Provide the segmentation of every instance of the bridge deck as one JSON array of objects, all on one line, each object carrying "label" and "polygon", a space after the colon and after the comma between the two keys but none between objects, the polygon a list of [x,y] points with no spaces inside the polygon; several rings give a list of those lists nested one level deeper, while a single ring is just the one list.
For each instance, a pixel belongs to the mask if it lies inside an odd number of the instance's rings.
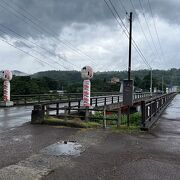
[{"label": "bridge deck", "polygon": [[[164,112],[160,118],[160,120],[158,122],[158,126],[155,127],[157,128],[154,128],[153,132],[160,135],[164,134],[170,137],[169,138],[169,139],[174,137],[179,136],[180,139],[180,96],[179,94],[175,96],[175,97],[168,107]],[[176,137],[175,139],[172,141],[175,141]]]}]

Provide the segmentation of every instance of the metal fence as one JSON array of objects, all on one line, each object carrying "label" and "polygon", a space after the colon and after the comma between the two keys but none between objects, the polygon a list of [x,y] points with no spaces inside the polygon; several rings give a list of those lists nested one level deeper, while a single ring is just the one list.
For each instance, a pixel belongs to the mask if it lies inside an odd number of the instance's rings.
[{"label": "metal fence", "polygon": [[[82,100],[82,93],[71,93],[55,94],[51,93],[53,94],[41,94],[21,95],[12,95],[11,98],[15,105],[31,105],[36,104],[61,102],[62,103],[70,103],[68,106],[68,107],[72,107],[71,106],[71,102],[81,102]],[[91,95],[91,106],[96,106],[94,107],[100,106],[104,106],[108,104],[118,103],[122,102],[123,94],[118,92],[92,92]],[[133,95],[133,99],[136,100],[143,99],[141,98],[146,98],[150,97],[150,93],[134,93]],[[154,92],[153,96],[157,96],[159,94],[155,94]]]},{"label": "metal fence", "polygon": [[[55,116],[60,118],[64,118],[66,120],[74,118],[78,118],[86,120],[102,122],[103,126],[104,127],[105,127],[109,124],[117,125],[118,128],[121,125],[128,125],[126,126],[133,125],[140,126],[142,130],[146,130],[150,128],[156,120],[158,116],[165,108],[170,102],[176,94],[177,93],[169,93],[171,94],[167,94],[149,98],[150,99],[143,100],[138,96],[139,97],[134,103],[130,112],[130,117],[129,121],[127,117],[128,111],[128,106],[124,106],[120,103],[118,108],[112,109],[108,109],[108,102],[112,103],[118,101],[119,97],[119,95],[112,96],[108,96],[108,99],[106,96],[100,97],[93,97],[94,103],[96,105],[99,103],[103,103],[104,104],[103,108],[96,108],[96,106],[90,108],[85,108],[81,105],[81,101],[69,101],[66,106],[62,106],[61,102],[42,103],[40,106],[44,116]],[[134,114],[138,111],[138,117],[133,118]],[[107,99],[105,100],[101,100],[105,98]],[[36,109],[36,106],[34,106],[34,109]]]},{"label": "metal fence", "polygon": [[149,99],[150,100],[141,101],[141,105],[142,121],[142,129],[144,129],[145,130],[150,128],[156,120],[156,119],[160,114],[166,107],[169,104],[176,94],[177,93],[168,93],[170,94],[161,95],[161,96]]}]

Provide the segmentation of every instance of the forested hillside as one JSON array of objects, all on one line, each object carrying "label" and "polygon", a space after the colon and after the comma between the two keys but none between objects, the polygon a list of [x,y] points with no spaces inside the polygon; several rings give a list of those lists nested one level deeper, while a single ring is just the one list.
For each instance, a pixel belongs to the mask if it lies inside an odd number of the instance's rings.
[{"label": "forested hillside", "polygon": [[[82,92],[82,81],[80,72],[76,71],[46,71],[44,72],[40,72],[35,74],[31,76],[14,76],[11,82],[11,94],[30,94],[43,93],[47,93],[51,90],[64,90],[67,92]],[[112,71],[110,72],[98,72],[94,74],[94,78],[92,80],[92,91],[102,91],[100,92],[107,91],[119,91],[120,83],[115,83],[117,84],[110,83],[112,77],[116,77],[122,80],[127,78],[127,72],[123,71],[124,72]],[[162,80],[162,76],[164,80],[164,88],[173,85],[180,85],[180,69],[172,69],[167,71],[163,70],[153,70],[153,87],[156,87],[161,90]],[[138,71],[132,71],[132,77],[134,80],[134,85],[145,90],[149,90],[150,84],[150,70],[140,70]],[[2,86],[3,82],[0,79],[0,95],[2,98]]]}]

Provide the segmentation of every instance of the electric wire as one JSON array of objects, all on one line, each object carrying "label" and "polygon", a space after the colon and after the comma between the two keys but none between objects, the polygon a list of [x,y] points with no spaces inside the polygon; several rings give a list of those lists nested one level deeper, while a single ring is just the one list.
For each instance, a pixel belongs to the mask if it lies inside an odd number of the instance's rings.
[{"label": "electric wire", "polygon": [[[137,20],[139,25],[144,37],[145,37],[145,41],[146,40],[148,45],[152,52],[154,57],[156,57],[155,53],[151,45],[151,44],[148,39],[145,32],[144,31],[139,18],[137,15]],[[132,1],[133,0],[130,0],[131,5],[135,12],[136,12],[136,9]],[[157,56],[158,56],[158,55],[157,54]]]},{"label": "electric wire", "polygon": [[[136,50],[143,60],[146,65],[150,68],[151,68],[151,67],[148,62],[146,58],[145,57],[137,44],[133,38],[132,39],[132,44]],[[127,38],[130,37],[128,35],[129,35],[129,31],[123,21],[116,9],[112,2],[110,1],[112,0],[109,0],[112,6],[118,17],[121,21],[127,33],[128,33]]]},{"label": "electric wire", "polygon": [[[59,56],[59,58],[63,60],[68,62],[68,63],[72,64],[72,63],[65,59]],[[18,16],[16,12],[15,11],[16,14],[15,15],[18,19],[20,17],[21,19],[21,16]],[[24,20],[22,21],[28,24],[29,24],[29,23],[23,19],[20,20]],[[39,33],[43,33],[36,28],[36,27],[35,28]],[[8,11],[8,9],[1,4],[0,5],[0,6],[7,9]],[[31,36],[32,36],[32,35],[31,34]]]},{"label": "electric wire", "polygon": [[148,1],[148,3],[150,11],[153,21],[153,23],[155,31],[157,38],[158,42],[161,52],[162,55],[164,60],[165,60],[165,57],[164,52],[161,45],[159,36],[156,25],[153,14],[152,8],[149,0]]},{"label": "electric wire", "polygon": [[141,2],[141,0],[139,0],[139,2],[142,12],[142,14],[145,20],[145,22],[147,26],[148,31],[153,45],[156,52],[160,60],[161,59],[162,61],[162,59],[157,50],[157,48],[152,35],[150,29],[149,25],[147,21],[146,15],[145,15],[143,6]]},{"label": "electric wire", "polygon": [[[60,60],[70,64],[74,66],[79,67],[74,64],[70,62],[65,60],[65,59],[60,56],[58,56],[55,54],[51,51],[47,49],[32,41],[28,39],[24,36],[20,34],[14,30],[5,25],[1,23],[0,22],[0,26],[15,34],[19,37],[30,43],[43,50],[56,57],[57,59],[57,56],[59,61]],[[57,63],[60,65],[62,65],[65,69],[69,69],[66,67],[64,67],[64,65]],[[6,32],[3,33],[8,34]]]},{"label": "electric wire", "polygon": [[9,42],[3,38],[0,38],[1,41],[4,42],[10,46],[22,52],[27,55],[32,57],[41,64],[46,64],[52,68],[55,69],[59,70],[57,69],[58,68],[49,63],[43,60],[42,60],[39,58],[26,51],[22,50],[22,49],[17,47],[13,44]]},{"label": "electric wire", "polygon": [[[107,0],[104,0],[107,6],[110,10],[112,14],[120,26],[124,31],[123,31],[127,38],[129,38],[129,32],[126,26],[121,18],[118,13],[116,9],[111,1],[112,0],[109,0],[110,3],[115,12],[115,14],[109,5],[106,1]],[[141,58],[148,67],[151,68],[151,67],[143,54],[137,44],[133,38],[132,39],[132,44],[136,51],[137,51]],[[119,22],[120,19],[121,23]],[[117,14],[117,18],[116,16]],[[122,22],[122,26],[121,24]],[[118,19],[119,17],[119,20]]]},{"label": "electric wire", "polygon": [[[8,8],[10,8],[15,12],[19,14],[33,24],[34,28],[38,31],[40,30],[41,34],[43,32],[45,32],[50,35],[57,41],[64,45],[66,47],[72,50],[77,54],[82,57],[82,55],[88,58],[92,63],[96,64],[95,60],[88,55],[84,53],[80,50],[72,45],[69,41],[56,38],[57,35],[58,37],[58,35],[51,27],[51,31],[47,30],[47,28],[41,27],[38,25],[41,23],[39,19],[36,18],[36,21],[38,21],[38,23],[34,22],[34,20],[33,20],[27,16],[20,12],[16,9],[10,4],[3,0],[0,1],[7,5],[8,6],[4,7],[2,4],[0,6],[3,6],[4,9],[5,7],[8,11]],[[26,12],[28,11],[23,8],[20,8],[25,12]],[[28,12],[28,14],[32,14],[30,13]],[[32,16],[30,17],[35,17],[33,16]],[[26,22],[29,24],[27,21]],[[50,30],[50,27],[49,28]]]}]

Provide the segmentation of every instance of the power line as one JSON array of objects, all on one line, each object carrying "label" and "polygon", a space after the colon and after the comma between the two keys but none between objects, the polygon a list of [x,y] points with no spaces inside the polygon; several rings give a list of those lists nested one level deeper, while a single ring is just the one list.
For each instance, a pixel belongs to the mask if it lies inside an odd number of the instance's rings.
[{"label": "power line", "polygon": [[[44,57],[49,59],[50,58],[40,52],[34,49],[33,49],[30,47],[25,43],[25,45],[33,51]],[[50,59],[59,65],[64,67],[64,68],[68,70],[69,69],[58,62],[51,58]],[[6,32],[1,29],[0,28],[0,33],[1,31],[4,35]],[[23,43],[24,43],[24,42],[23,41]]]},{"label": "power line", "polygon": [[[36,43],[30,40],[29,40],[24,36],[13,30],[7,26],[3,24],[0,23],[0,27],[1,26],[11,32],[22,38],[26,41],[29,42],[39,48],[43,50],[56,57],[57,57],[57,56],[57,55],[53,53],[49,50],[43,47],[42,47]],[[75,66],[76,66],[76,65],[72,63],[67,60],[66,60],[60,56],[58,56],[59,61],[60,60],[62,60],[67,63],[67,62],[72,65]],[[64,65],[57,63],[62,66],[66,69],[69,69],[67,67],[63,66]],[[5,34],[7,33],[5,32],[4,32]]]},{"label": "power line", "polygon": [[164,53],[162,49],[162,48],[159,37],[156,25],[154,18],[153,13],[151,6],[150,1],[148,0],[148,3],[151,14],[153,21],[153,23],[155,31],[158,41],[159,46],[163,57],[165,59]]},{"label": "power line", "polygon": [[31,54],[30,53],[23,50],[10,43],[4,39],[2,38],[0,38],[0,40],[13,47],[16,49],[17,49],[25,54],[26,54],[32,57],[37,61],[42,64],[46,64],[54,69],[57,69],[57,67],[53,66],[47,62],[43,60],[42,60],[39,58],[38,58],[35,56]]},{"label": "power line", "polygon": [[[145,37],[146,40],[148,45],[152,52],[155,58],[156,56],[152,47],[147,37],[145,32],[144,31],[138,16],[137,15],[137,19],[142,32],[144,37]],[[131,5],[135,12],[136,12],[136,10],[134,5],[132,1],[133,0],[130,0]],[[158,56],[158,55],[157,54],[157,56]]]},{"label": "power line", "polygon": [[[20,12],[16,9],[13,7],[12,6],[12,5],[8,3],[3,0],[1,0],[1,1],[8,6],[4,7],[1,3],[1,7],[2,6],[8,10],[6,7],[10,8],[15,12],[19,14],[33,24],[34,28],[40,33],[45,32],[50,35],[57,41],[64,45],[66,47],[67,47],[72,50],[77,54],[81,56],[83,55],[84,56],[88,58],[92,63],[96,64],[95,60],[89,56],[84,53],[80,50],[73,46],[69,41],[56,38],[55,35],[58,36],[58,35],[53,29],[49,27],[50,31],[46,28],[42,27],[39,26],[39,22],[41,23],[41,21],[36,18],[35,19],[38,23],[34,22],[34,20],[33,20],[27,16]],[[26,11],[24,8],[20,8],[24,10],[23,11],[27,13],[27,9]],[[31,17],[35,18],[34,17],[33,14]],[[18,6],[14,4],[16,7]],[[30,13],[28,12],[28,14],[32,14]],[[25,22],[29,24],[27,21]],[[53,35],[52,33],[53,31]]]},{"label": "power line", "polygon": [[128,13],[122,1],[120,0],[118,0],[118,1],[125,12],[127,15]]},{"label": "power line", "polygon": [[[129,38],[128,36],[129,32],[123,21],[119,15],[116,9],[111,1],[112,0],[109,0],[110,3],[115,12],[115,13],[113,11],[110,7],[108,3],[107,4],[106,0],[104,0],[106,4],[110,10],[113,15],[120,26],[124,31],[124,35],[125,34],[127,38]],[[144,56],[137,44],[133,38],[132,39],[132,44],[135,49],[138,53],[146,65],[151,68],[151,67]],[[120,19],[121,23],[119,22],[118,17]],[[117,14],[118,18],[116,17]],[[116,13],[116,15],[114,14]],[[122,26],[121,24],[122,22]],[[125,27],[125,31],[124,29]]]},{"label": "power line", "polygon": [[[151,69],[151,67],[144,56],[142,52],[133,38],[132,37],[133,45],[135,49],[141,57],[146,65]],[[122,23],[129,35],[129,32],[127,28],[123,22],[123,21],[119,15],[116,9],[111,1],[112,0],[109,0],[114,10],[118,16]],[[119,0],[119,1],[123,8],[126,14],[127,14],[127,11],[124,5],[121,0]]]},{"label": "power line", "polygon": [[143,16],[145,20],[146,26],[147,24],[148,31],[150,35],[150,37],[152,41],[153,46],[154,46],[156,52],[160,59],[161,59],[161,56],[159,56],[156,45],[155,44],[154,40],[152,35],[147,21],[146,16],[144,12],[144,9],[142,5],[141,0],[139,0],[140,8],[141,6]]}]

